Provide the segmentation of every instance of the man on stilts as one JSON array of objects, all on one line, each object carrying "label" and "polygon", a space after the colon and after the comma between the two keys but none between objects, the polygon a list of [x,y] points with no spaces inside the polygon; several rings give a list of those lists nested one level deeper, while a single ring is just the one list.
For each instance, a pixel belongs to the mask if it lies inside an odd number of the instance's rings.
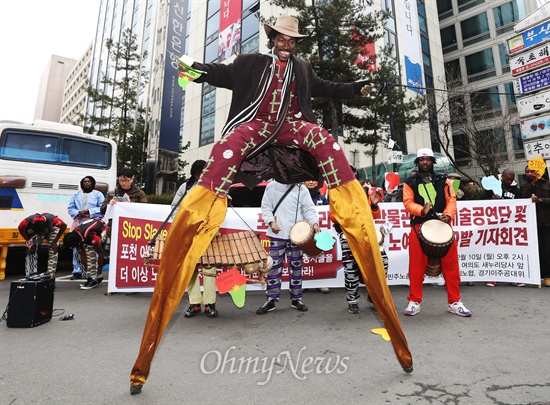
[{"label": "man on stilts", "polygon": [[241,54],[230,64],[204,64],[195,62],[189,57],[182,58],[184,63],[206,73],[194,81],[228,89],[233,91],[228,120],[222,132],[222,138],[214,146],[198,185],[192,189],[183,201],[167,237],[138,357],[131,372],[131,394],[139,394],[149,374],[151,362],[164,330],[177,307],[195,268],[197,261],[207,248],[224,220],[226,212],[226,195],[231,184],[236,180],[252,186],[263,180],[273,178],[284,185],[321,177],[328,186],[331,211],[342,228],[357,261],[370,294],[390,336],[398,360],[406,372],[413,372],[412,358],[387,285],[371,211],[364,191],[352,172],[341,147],[327,131],[317,124],[311,105],[311,97],[325,97],[343,99],[353,99],[370,87],[369,82],[338,83],[322,80],[317,76],[308,62],[292,54],[299,39],[307,36],[298,33],[298,19],[281,15],[273,26],[264,24],[273,52],[268,54]]}]

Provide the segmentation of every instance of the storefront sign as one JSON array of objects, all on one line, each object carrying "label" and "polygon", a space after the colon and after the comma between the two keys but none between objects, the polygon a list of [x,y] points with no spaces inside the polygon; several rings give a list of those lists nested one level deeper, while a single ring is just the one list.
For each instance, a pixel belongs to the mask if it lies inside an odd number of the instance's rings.
[{"label": "storefront sign", "polygon": [[524,141],[524,145],[525,157],[529,160],[535,158],[542,158],[547,160],[550,159],[550,137],[547,137],[528,141]]},{"label": "storefront sign", "polygon": [[550,114],[533,117],[521,121],[521,129],[522,139],[526,140],[540,137],[550,135]]},{"label": "storefront sign", "polygon": [[509,55],[515,54],[528,49],[534,46],[541,44],[550,39],[550,20],[545,22],[527,30],[518,35],[506,40],[507,51]]},{"label": "storefront sign", "polygon": [[529,73],[523,76],[519,77],[514,80],[514,91],[516,95],[522,94],[526,94],[534,91],[543,89],[550,86],[550,67],[546,67],[538,71]]},{"label": "storefront sign", "polygon": [[550,91],[544,91],[533,95],[522,98],[517,99],[516,104],[518,110],[518,114],[520,118],[530,117],[531,115],[540,114],[550,111]]},{"label": "storefront sign", "polygon": [[550,51],[549,53],[550,43],[545,44],[514,56],[510,57],[510,65],[511,71],[514,76],[533,70],[533,69],[542,67],[550,63]]}]

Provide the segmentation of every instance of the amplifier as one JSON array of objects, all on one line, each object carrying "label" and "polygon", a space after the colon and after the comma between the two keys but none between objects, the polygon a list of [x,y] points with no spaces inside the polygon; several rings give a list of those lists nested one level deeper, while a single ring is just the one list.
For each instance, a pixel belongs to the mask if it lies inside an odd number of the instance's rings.
[{"label": "amplifier", "polygon": [[52,317],[55,282],[54,278],[50,276],[37,276],[30,279],[24,279],[16,281],[12,281],[10,288],[10,293],[7,317],[7,327],[32,327],[37,326],[49,321]]}]

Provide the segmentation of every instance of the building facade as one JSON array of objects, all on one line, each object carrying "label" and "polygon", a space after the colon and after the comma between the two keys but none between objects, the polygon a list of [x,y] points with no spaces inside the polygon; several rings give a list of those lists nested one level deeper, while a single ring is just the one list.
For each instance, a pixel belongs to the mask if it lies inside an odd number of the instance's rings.
[{"label": "building facade", "polygon": [[87,88],[90,75],[91,59],[93,48],[91,43],[66,78],[65,82],[60,122],[75,125],[82,126],[83,122],[81,118],[81,114],[85,114],[88,97]]},{"label": "building facade", "polygon": [[[440,27],[441,41],[447,75],[446,81],[458,83],[456,90],[464,95],[464,116],[470,125],[475,124],[487,133],[487,139],[500,139],[499,151],[504,157],[504,167],[512,168],[522,179],[526,162],[522,140],[509,62],[504,41],[514,34],[514,25],[541,5],[539,1],[509,0],[437,0]],[[465,147],[455,151],[455,157],[459,169],[478,181],[485,175]],[[452,135],[454,143],[465,145],[470,141],[462,130],[455,130]],[[475,108],[477,100],[481,100],[485,106],[481,112]]]},{"label": "building facade", "polygon": [[[158,193],[175,192],[179,159],[191,163],[198,159],[207,159],[214,143],[218,139],[228,114],[231,91],[202,84],[191,84],[182,89],[178,84],[177,66],[174,57],[186,54],[198,61],[228,63],[239,53],[268,52],[267,39],[260,19],[292,13],[272,5],[268,0],[232,0],[228,2],[217,0],[194,1],[186,0],[108,0],[102,2],[98,18],[98,26],[91,57],[90,78],[93,87],[107,92],[112,91],[104,82],[104,77],[113,78],[116,73],[115,64],[104,45],[107,38],[119,42],[125,29],[131,28],[143,57],[142,66],[148,73],[147,84],[139,96],[139,104],[148,109],[149,138],[147,152],[146,193]],[[440,95],[430,89],[438,79],[444,76],[443,57],[439,32],[438,10],[434,1],[418,0],[376,0],[372,7],[391,11],[391,18],[384,24],[384,39],[377,45],[392,44],[401,77],[401,85],[406,87],[409,98],[424,94],[436,100]],[[392,135],[396,142],[395,151],[414,152],[419,148],[433,146],[431,132],[439,130],[435,113],[431,120],[415,126],[405,133]],[[350,163],[357,167],[369,166],[372,160],[363,145],[341,143]],[[86,102],[86,114],[108,116],[113,112]],[[386,162],[391,149],[382,147],[376,157],[376,162]]]},{"label": "building facade", "polygon": [[44,120],[56,122],[60,122],[61,116],[63,97],[65,85],[65,80],[77,62],[75,59],[66,58],[56,55],[52,55],[49,62],[42,75],[37,96],[35,110],[34,119]]}]

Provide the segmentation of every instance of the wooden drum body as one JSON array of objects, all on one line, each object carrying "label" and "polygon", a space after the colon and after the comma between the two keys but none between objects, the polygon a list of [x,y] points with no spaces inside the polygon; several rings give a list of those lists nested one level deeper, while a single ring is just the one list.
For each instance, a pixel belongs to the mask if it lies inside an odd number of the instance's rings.
[{"label": "wooden drum body", "polygon": [[448,224],[440,220],[434,219],[425,222],[419,227],[418,237],[422,250],[429,257],[428,265],[426,269],[426,274],[430,277],[437,277],[441,272],[441,263],[440,259],[446,255],[454,240],[455,236],[452,227]]},{"label": "wooden drum body", "polygon": [[315,233],[314,229],[308,222],[304,221],[298,221],[292,228],[290,234],[290,238],[291,242],[297,246],[306,254],[310,257],[316,257],[322,254],[324,252],[317,247],[314,239]]}]

